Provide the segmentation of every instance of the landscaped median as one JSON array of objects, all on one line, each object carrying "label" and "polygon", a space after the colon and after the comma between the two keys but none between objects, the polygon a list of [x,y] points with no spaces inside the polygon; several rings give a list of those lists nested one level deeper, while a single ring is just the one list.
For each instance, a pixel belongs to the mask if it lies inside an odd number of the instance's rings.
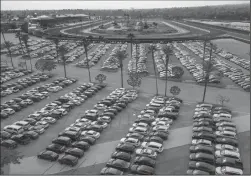
[{"label": "landscaped median", "polygon": [[205,103],[201,103],[196,106],[195,111],[193,118],[194,120],[193,129],[192,144],[190,148],[190,157],[189,168],[186,174],[193,175],[216,175],[243,175],[243,165],[241,159],[240,152],[238,146],[237,132],[236,125],[232,121],[232,115],[231,110],[226,107]]}]

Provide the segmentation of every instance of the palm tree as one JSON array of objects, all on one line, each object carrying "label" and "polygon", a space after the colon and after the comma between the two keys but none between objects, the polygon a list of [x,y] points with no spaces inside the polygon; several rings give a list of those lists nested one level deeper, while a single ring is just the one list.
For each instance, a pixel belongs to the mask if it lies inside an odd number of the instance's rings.
[{"label": "palm tree", "polygon": [[11,60],[12,67],[14,68],[13,60],[10,47],[13,46],[13,45],[14,44],[9,41],[5,41],[5,38],[4,41],[6,43],[4,43],[9,53]]},{"label": "palm tree", "polygon": [[58,49],[59,56],[61,56],[61,60],[63,61],[64,71],[65,79],[67,77],[66,72],[66,59],[65,55],[67,52],[66,48],[64,47],[66,46],[60,46]]},{"label": "palm tree", "polygon": [[135,39],[135,35],[133,33],[129,33],[127,36],[127,38],[131,39],[130,40],[131,46],[131,60],[132,58],[132,42],[134,37]]},{"label": "palm tree", "polygon": [[58,50],[59,52],[59,40],[60,39],[56,38],[54,39],[53,40],[53,41],[56,47],[57,59],[59,55]]},{"label": "palm tree", "polygon": [[205,83],[203,95],[203,99],[202,102],[204,102],[206,93],[207,86],[210,74],[214,72],[216,69],[216,68],[213,63],[211,59],[212,59],[212,53],[214,48],[215,48],[213,44],[211,42],[210,44],[210,52],[209,61],[204,61],[203,68],[203,73],[204,71],[206,75],[205,76]]},{"label": "palm tree", "polygon": [[27,51],[27,53],[29,57],[31,70],[32,72],[32,64],[31,60],[30,51],[28,45],[28,41],[29,37],[28,34],[23,34],[22,36],[21,34],[21,39],[24,43]]},{"label": "palm tree", "polygon": [[157,76],[156,67],[154,57],[154,53],[157,49],[155,45],[150,45],[148,48],[148,53],[151,53],[152,55],[153,64],[154,68],[155,77],[156,83],[156,95],[158,95],[158,82],[157,78],[158,80]]},{"label": "palm tree", "polygon": [[[24,56],[25,52],[23,48],[21,37],[21,34],[19,30],[15,35],[16,38],[18,38],[21,49],[22,49],[23,54]],[[26,59],[25,58],[25,62],[26,70],[28,70]]]},{"label": "palm tree", "polygon": [[[87,62],[88,73],[89,77],[89,82],[91,82],[91,76],[89,64],[88,53],[88,47],[89,43],[85,38],[83,41],[83,45],[85,49],[86,58]],[[91,37],[93,36],[88,36]]]},{"label": "palm tree", "polygon": [[162,50],[164,53],[166,58],[165,63],[166,74],[165,83],[165,97],[167,93],[167,74],[168,70],[169,56],[173,55],[173,51],[171,47],[167,46],[169,47],[166,46],[162,48]]},{"label": "palm tree", "polygon": [[117,50],[114,56],[114,57],[118,59],[120,65],[121,73],[121,86],[123,89],[123,60],[128,57],[128,55],[125,51]]}]

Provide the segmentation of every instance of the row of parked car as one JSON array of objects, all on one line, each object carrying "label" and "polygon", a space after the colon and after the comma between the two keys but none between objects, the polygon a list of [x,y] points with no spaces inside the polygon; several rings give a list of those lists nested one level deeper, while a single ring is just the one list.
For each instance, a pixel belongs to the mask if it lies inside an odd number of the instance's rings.
[{"label": "row of parked car", "polygon": [[10,125],[4,127],[1,133],[1,137],[3,140],[1,145],[10,148],[16,148],[19,144],[24,145],[30,143],[30,141],[36,139],[45,132],[45,130],[69,113],[73,108],[82,104],[90,97],[100,90],[106,86],[101,85],[87,84],[83,84],[76,89],[60,97],[51,103],[48,104],[43,108],[41,110],[29,115],[28,117],[20,121],[15,122],[14,124]]},{"label": "row of parked car", "polygon": [[192,145],[190,148],[190,157],[189,168],[186,174],[193,175],[243,175],[243,165],[241,160],[240,153],[238,146],[237,134],[236,125],[232,121],[232,117],[231,110],[225,107],[221,106],[217,106],[210,104],[204,103],[196,105],[195,112],[193,117],[194,121],[193,126]]},{"label": "row of parked car", "polygon": [[232,62],[241,67],[245,69],[250,70],[250,60],[247,60],[239,57],[231,53],[227,52],[223,50],[217,54],[224,58]]},{"label": "row of parked car", "polygon": [[129,45],[126,44],[119,44],[115,46],[107,59],[103,62],[103,67],[102,65],[101,70],[109,71],[113,72],[117,72],[119,67],[120,67],[120,61],[116,57],[115,55],[118,50],[122,51],[126,51],[127,50],[127,46]]},{"label": "row of parked car", "polygon": [[[43,39],[34,40],[32,39],[28,39],[28,44],[29,50],[30,52],[40,49],[40,48],[48,45],[52,43],[51,42]],[[23,49],[25,53],[27,52],[26,48],[23,42],[22,43],[22,49],[20,45],[16,45],[12,47],[11,48],[11,54],[14,55],[23,55]]]},{"label": "row of parked car", "polygon": [[[103,55],[105,55],[108,50],[110,49],[111,45],[112,44],[102,44],[100,45],[92,52],[88,54],[89,66],[90,67],[94,66],[95,65],[96,65]],[[76,64],[77,68],[78,67],[88,68],[87,62],[87,59],[85,56],[85,58],[77,63]]]},{"label": "row of parked car", "polygon": [[[224,61],[217,55],[212,57],[212,62],[215,67],[220,71],[224,74],[223,75],[228,77],[234,82],[240,86],[246,91],[250,92],[250,75],[247,75],[243,73],[241,69],[238,69],[231,66],[231,65]],[[189,43],[185,44],[182,45],[184,45],[194,52],[196,55],[197,53],[202,60],[203,57],[203,52],[202,54],[203,48],[200,43],[200,45],[196,43]],[[205,60],[209,60],[209,54],[210,53],[206,52],[206,56]]]},{"label": "row of parked car", "polygon": [[[148,71],[146,66],[147,56],[146,45],[144,44],[139,44],[139,50],[136,50],[136,45],[134,44],[132,48],[133,49],[132,53],[132,57],[128,64],[128,71],[131,72],[136,72],[144,76],[148,75],[149,72]],[[138,57],[138,60],[135,58]],[[136,65],[137,62],[137,67]]]},{"label": "row of parked car", "polygon": [[157,154],[163,152],[163,142],[168,139],[169,129],[174,120],[178,117],[178,114],[180,107],[182,101],[178,99],[174,98],[166,98],[159,96],[157,96],[152,99],[150,103],[146,105],[146,108],[140,112],[140,114],[133,124],[125,138],[122,138],[116,148],[116,151],[112,155],[110,160],[106,163],[106,167],[101,170],[101,175],[120,175],[125,174],[150,175],[154,175],[154,169],[156,164]]},{"label": "row of parked car", "polygon": [[[97,103],[92,110],[86,110],[83,116],[77,120],[58,135],[58,137],[52,141],[52,144],[47,147],[46,150],[39,153],[38,158],[55,161],[58,159],[59,163],[68,165],[75,166],[78,162],[78,160],[84,156],[84,152],[88,150],[90,146],[95,144],[96,140],[99,138],[101,133],[107,126],[116,115],[119,112],[124,108],[126,108],[128,103],[132,101],[137,98],[137,94],[133,91],[127,91],[124,89],[117,89],[108,96],[102,100]],[[60,154],[64,154],[64,155],[59,157]]]},{"label": "row of parked car", "polygon": [[[35,103],[36,102],[42,101],[44,99],[49,96],[49,92],[57,92],[70,85],[76,82],[78,80],[71,78],[72,79],[63,78],[59,78],[50,83],[33,88],[25,93],[19,96],[1,104],[1,119],[5,119],[9,117],[11,115]],[[39,80],[47,78],[46,74],[41,76],[37,76],[36,79]]]},{"label": "row of parked car", "polygon": [[1,84],[2,84],[10,80],[21,77],[25,75],[27,75],[33,72],[31,70],[21,69],[16,69],[9,67],[11,68],[7,70],[9,71],[1,72],[1,76],[0,78]]},{"label": "row of parked car", "polygon": [[[176,50],[175,51],[175,55],[181,63],[190,73],[193,77],[197,83],[204,83],[205,81],[205,71],[203,71],[203,65],[198,63],[196,63],[196,59],[191,57],[188,53],[183,51],[182,47],[176,44],[172,45],[174,46]],[[215,74],[210,74],[208,82],[211,83],[219,84],[220,82],[220,78]],[[192,51],[198,54],[199,56],[199,54],[196,49],[190,48],[188,48]]]},{"label": "row of parked car", "polygon": [[48,80],[48,79],[52,76],[44,73],[37,73],[35,74],[34,74],[25,78],[19,79],[15,82],[7,84],[1,85],[0,89],[1,91],[1,97],[6,97],[6,96],[11,94],[16,93],[28,87],[40,82]]}]

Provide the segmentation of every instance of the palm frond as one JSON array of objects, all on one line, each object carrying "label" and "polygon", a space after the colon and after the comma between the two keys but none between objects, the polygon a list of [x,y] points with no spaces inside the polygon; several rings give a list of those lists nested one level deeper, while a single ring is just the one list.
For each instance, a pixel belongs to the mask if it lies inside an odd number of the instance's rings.
[{"label": "palm frond", "polygon": [[148,53],[149,53],[153,52],[157,50],[157,47],[154,45],[150,45],[148,48]]},{"label": "palm frond", "polygon": [[166,56],[174,55],[173,54],[173,49],[172,48],[168,46],[164,46],[162,49],[162,50]]},{"label": "palm frond", "polygon": [[212,62],[208,61],[205,61],[203,65],[203,70],[208,73],[210,73],[217,70],[217,69]]},{"label": "palm frond", "polygon": [[58,52],[60,56],[64,56],[67,52],[67,51],[66,47],[62,45],[62,47],[61,45],[58,49]]},{"label": "palm frond", "polygon": [[117,51],[116,52],[114,56],[120,61],[120,62],[124,60],[124,59],[128,57],[128,54],[124,51],[119,50]]}]

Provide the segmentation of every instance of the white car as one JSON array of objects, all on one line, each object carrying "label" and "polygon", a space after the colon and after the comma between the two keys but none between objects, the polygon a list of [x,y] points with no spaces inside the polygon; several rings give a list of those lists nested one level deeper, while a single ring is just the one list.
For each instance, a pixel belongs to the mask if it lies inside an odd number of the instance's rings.
[{"label": "white car", "polygon": [[45,121],[41,121],[41,120],[35,123],[37,124],[34,125],[38,126],[41,125],[45,127],[43,128],[48,128],[49,127],[49,123]]},{"label": "white car", "polygon": [[220,126],[216,129],[219,131],[231,131],[236,133],[236,131],[237,131],[235,127],[221,126]]},{"label": "white car", "polygon": [[83,131],[81,134],[81,136],[90,136],[96,138],[94,139],[98,139],[100,137],[100,133],[92,130],[88,130],[90,131]]},{"label": "white car", "polygon": [[162,118],[156,118],[155,120],[156,122],[161,121],[163,121],[171,125],[173,124],[173,120],[169,118],[165,117],[160,117]]},{"label": "white car", "polygon": [[109,124],[101,121],[94,121],[90,124],[93,125],[100,125],[103,129],[107,127],[108,125]]},{"label": "white car", "polygon": [[106,123],[110,123],[111,121],[111,117],[107,116],[100,116],[102,117],[98,117],[98,121],[101,121]]},{"label": "white car", "polygon": [[61,113],[63,115],[69,114],[68,113],[68,111],[64,110],[66,109],[61,108],[54,110],[57,111]]},{"label": "white car", "polygon": [[163,151],[163,145],[159,143],[155,142],[144,142],[140,145],[144,148],[148,148],[160,153]]},{"label": "white car", "polygon": [[142,134],[145,134],[143,135],[147,134],[148,130],[147,128],[139,127],[131,127],[129,130],[129,132],[134,132]]},{"label": "white car", "polygon": [[170,126],[165,126],[161,125],[163,126],[154,126],[152,129],[152,131],[156,132],[157,131],[161,131],[166,133],[170,133],[169,132],[168,130]]},{"label": "white car", "polygon": [[11,115],[15,113],[15,111],[14,110],[10,108],[7,108],[0,111],[3,113],[7,113],[5,114]]},{"label": "white car", "polygon": [[81,129],[81,130],[85,130],[88,125],[89,124],[87,124],[80,122],[76,122],[72,124],[71,123],[70,127],[77,127]]},{"label": "white car", "polygon": [[223,130],[225,131],[217,131],[214,133],[218,136],[223,137],[228,137],[237,139],[237,134],[235,132],[231,131],[227,131]]},{"label": "white car", "polygon": [[140,145],[140,140],[138,139],[132,138],[128,137],[130,138],[123,138],[119,141],[122,143],[128,143],[133,145],[137,147],[141,146]]},{"label": "white car", "polygon": [[192,142],[193,145],[197,145],[200,144],[205,145],[212,146],[212,142],[208,140],[204,139],[193,139]]},{"label": "white car", "polygon": [[139,123],[135,123],[131,126],[135,127],[139,127],[148,128],[150,126],[146,123],[140,122]]},{"label": "white car", "polygon": [[104,104],[96,104],[94,107],[94,109],[101,110],[103,110],[107,108],[108,107]]},{"label": "white car", "polygon": [[43,121],[44,121],[50,124],[52,124],[56,123],[56,119],[51,117],[45,117],[40,120]]},{"label": "white car", "polygon": [[212,109],[213,105],[212,104],[208,104],[202,103],[204,104],[200,104],[196,105],[196,108],[203,107],[209,108]]},{"label": "white car", "polygon": [[78,123],[79,122],[86,124],[91,124],[93,122],[91,120],[84,118],[80,119],[78,119],[74,122]]},{"label": "white car", "polygon": [[67,131],[74,131],[78,132],[82,131],[81,128],[75,126],[71,126],[69,127],[68,127],[64,130]]},{"label": "white car", "polygon": [[137,148],[135,152],[137,156],[144,156],[149,157],[155,159],[157,158],[157,152],[151,149],[147,148]]},{"label": "white car", "polygon": [[238,152],[233,151],[229,150],[216,150],[215,153],[215,157],[219,158],[220,157],[230,157],[235,158],[241,160],[240,155],[240,153]]},{"label": "white car", "polygon": [[240,169],[232,167],[226,166],[222,166],[224,167],[216,167],[215,170],[215,174],[220,175],[243,175],[243,171]]},{"label": "white car", "polygon": [[234,123],[230,122],[218,122],[220,123],[216,123],[216,127],[220,127],[221,125],[221,127],[225,126],[236,127],[236,125]]},{"label": "white car", "polygon": [[153,123],[152,121],[152,126],[165,126],[169,128],[170,126],[170,124],[168,122],[164,121],[154,121]]},{"label": "white car", "polygon": [[215,147],[216,150],[229,150],[239,153],[239,149],[238,148],[231,145],[225,144],[216,144]]}]

